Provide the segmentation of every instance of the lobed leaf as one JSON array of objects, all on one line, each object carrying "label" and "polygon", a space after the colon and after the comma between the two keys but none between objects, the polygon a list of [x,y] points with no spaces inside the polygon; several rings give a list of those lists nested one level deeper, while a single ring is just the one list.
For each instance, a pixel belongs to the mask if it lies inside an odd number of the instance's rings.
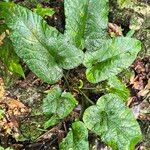
[{"label": "lobed leaf", "polygon": [[86,74],[87,78],[90,82],[95,83],[105,80],[111,77],[112,76],[114,76],[121,72],[123,69],[127,68],[132,64],[136,57],[138,53],[141,49],[141,44],[138,40],[126,37],[117,37],[119,38],[111,39],[107,40],[99,50],[92,52],[87,52],[85,55],[84,61],[84,65],[87,67]]},{"label": "lobed leaf", "polygon": [[115,150],[134,150],[135,145],[141,140],[141,133],[140,128],[134,117],[131,110],[128,108],[124,106],[123,99],[120,97],[114,94],[107,94],[98,99],[97,104],[89,107],[85,111],[83,116],[83,120],[85,124],[88,129],[94,132],[101,137],[102,141],[106,143],[110,146]]},{"label": "lobed leaf", "polygon": [[56,124],[62,119],[70,114],[72,110],[73,110],[77,103],[77,102],[71,93],[67,92],[63,92],[63,94],[61,90],[59,87],[53,87],[55,88],[51,89],[46,98],[43,99],[43,110],[44,114],[48,117],[50,117],[50,118],[44,125],[45,128],[47,128]]},{"label": "lobed leaf", "polygon": [[69,131],[65,139],[63,139],[63,140],[60,144],[59,146],[60,150],[70,150],[68,149],[75,150],[89,150],[88,135],[88,131],[83,122],[79,121],[77,121],[72,124],[72,128],[71,131]]}]

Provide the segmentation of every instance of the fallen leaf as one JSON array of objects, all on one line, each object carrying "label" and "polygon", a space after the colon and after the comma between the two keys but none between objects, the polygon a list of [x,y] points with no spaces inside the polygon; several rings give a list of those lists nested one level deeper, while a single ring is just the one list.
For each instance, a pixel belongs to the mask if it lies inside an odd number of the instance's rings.
[{"label": "fallen leaf", "polygon": [[145,66],[142,60],[141,59],[137,59],[135,63],[134,64],[134,70],[139,74],[140,73],[145,72]]},{"label": "fallen leaf", "polygon": [[1,77],[0,80],[0,98],[2,98],[3,97],[5,92],[4,87],[4,83]]},{"label": "fallen leaf", "polygon": [[133,96],[134,97],[129,97],[126,105],[128,106],[128,107],[132,105],[133,102],[137,101],[137,97]]},{"label": "fallen leaf", "polygon": [[0,47],[3,43],[3,41],[6,36],[6,33],[4,31],[0,36]]},{"label": "fallen leaf", "polygon": [[135,89],[140,90],[144,89],[144,82],[142,77],[137,78],[137,81],[134,82],[133,87]]},{"label": "fallen leaf", "polygon": [[137,93],[137,94],[140,98],[141,95],[143,97],[147,95],[150,91],[150,90],[146,89],[142,89],[142,90]]},{"label": "fallen leaf", "polygon": [[16,138],[20,135],[19,126],[19,122],[18,122],[20,117],[26,117],[31,111],[31,109],[26,106],[21,102],[18,100],[16,100],[7,96],[5,93],[3,80],[0,77],[0,107],[3,111],[3,116],[0,120],[0,128],[1,134],[6,135],[11,135],[15,138]]},{"label": "fallen leaf", "polygon": [[146,89],[150,89],[150,80],[149,78],[147,85],[145,87]]},{"label": "fallen leaf", "polygon": [[121,27],[120,27],[117,25],[113,23],[109,23],[108,25],[109,31],[109,33],[112,37],[117,36],[121,36],[122,35],[122,31]]}]

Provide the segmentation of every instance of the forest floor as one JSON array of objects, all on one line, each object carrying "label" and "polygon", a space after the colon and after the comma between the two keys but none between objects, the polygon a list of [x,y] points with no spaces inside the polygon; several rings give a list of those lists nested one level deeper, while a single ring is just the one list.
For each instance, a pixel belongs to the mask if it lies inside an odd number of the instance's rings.
[{"label": "forest floor", "polygon": [[[23,149],[30,150],[41,150],[58,149],[58,145],[60,142],[66,135],[72,122],[79,117],[81,104],[79,104],[69,116],[63,120],[57,125],[50,129],[46,130],[42,128],[43,124],[47,119],[43,116],[42,107],[42,101],[45,95],[44,91],[50,90],[51,85],[44,83],[31,72],[26,65],[22,64],[24,65],[26,79],[16,77],[16,78],[8,80],[4,91],[4,82],[2,78],[0,78],[0,89],[3,89],[1,94],[6,95],[2,98],[7,100],[8,106],[6,114],[9,119],[9,123],[7,127],[9,134],[0,133],[0,142],[3,147],[13,146],[14,149],[19,150]],[[120,9],[113,0],[110,0],[110,7],[109,22],[114,23],[121,27],[123,30],[123,34],[126,34],[129,30],[129,21],[132,17],[137,19],[140,21],[136,24],[133,24],[133,28],[136,29],[134,36],[142,41],[143,46],[142,50],[135,61],[130,68],[119,75],[122,80],[127,86],[130,90],[131,95],[128,100],[127,106],[131,108],[134,114],[140,125],[143,135],[143,140],[136,146],[136,150],[146,150],[150,149],[150,11],[148,12],[150,9],[150,4],[146,3],[146,1],[138,1],[137,5],[134,5],[130,7],[126,6],[124,9]],[[91,101],[93,101],[103,95],[105,91],[98,91],[94,88],[103,86],[99,84],[91,84],[86,80],[84,74],[85,70],[81,65],[79,67],[73,70],[66,72],[67,76],[61,80],[57,83],[65,90],[70,91],[80,100],[81,96],[87,95]],[[63,33],[65,28],[65,21],[63,5],[63,0],[53,0],[45,2],[41,0],[40,3],[44,6],[48,7],[53,8],[56,12],[53,17],[47,17],[46,20],[48,24],[56,27],[59,31]],[[90,147],[94,150],[95,144],[98,150],[111,150],[94,135],[91,133],[89,137],[91,145]],[[15,0],[15,2],[32,9],[40,2],[37,0]],[[74,88],[74,83],[80,84],[80,80],[84,81],[84,85],[85,89],[82,89],[83,95],[79,94]],[[14,113],[15,110],[16,117],[11,116],[12,112]],[[18,137],[17,141],[13,138]]]}]

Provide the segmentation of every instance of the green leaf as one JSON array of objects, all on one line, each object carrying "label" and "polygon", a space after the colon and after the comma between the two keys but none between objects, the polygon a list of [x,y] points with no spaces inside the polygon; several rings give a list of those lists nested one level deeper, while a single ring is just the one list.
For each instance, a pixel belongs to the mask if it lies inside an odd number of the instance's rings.
[{"label": "green leaf", "polygon": [[66,27],[65,25],[66,30],[65,32],[66,36],[69,39],[78,47],[82,48],[83,46],[82,47],[84,40],[84,32],[86,24],[87,12],[88,4],[88,0],[65,0],[64,3],[65,12],[66,20]]},{"label": "green leaf", "polygon": [[111,77],[108,79],[108,84],[110,87],[109,88],[109,92],[113,93],[121,97],[124,101],[125,102],[126,102],[130,94],[129,89],[126,89],[128,88],[124,85],[126,84],[124,84],[115,76]]},{"label": "green leaf", "polygon": [[0,150],[6,150],[4,148],[0,146]]},{"label": "green leaf", "polygon": [[26,63],[33,72],[45,82],[50,83],[54,83],[58,81],[63,76],[63,72],[62,68],[67,69],[71,69],[78,66],[82,62],[83,58],[83,53],[80,49],[79,51],[75,46],[69,44],[55,28],[48,26],[48,24],[39,16],[35,13],[31,11],[26,8],[20,6],[13,3],[0,3],[0,7],[2,10],[1,14],[4,18],[6,23],[13,31],[11,35],[11,39],[15,48],[15,50],[19,57],[21,57]]},{"label": "green leaf", "polygon": [[67,92],[63,92],[63,94],[60,88],[56,86],[57,87],[55,87],[49,91],[49,92],[46,98],[43,99],[43,110],[44,114],[48,117],[50,117],[50,119],[44,124],[44,128],[47,128],[56,124],[62,119],[70,114],[74,108],[77,104],[77,102],[71,93]]},{"label": "green leaf", "polygon": [[4,150],[15,150],[9,147]]},{"label": "green leaf", "polygon": [[99,50],[92,52],[88,52],[85,54],[84,63],[84,64],[87,68],[86,73],[87,78],[90,82],[95,83],[105,80],[111,77],[112,76],[114,76],[121,72],[122,70],[127,68],[132,64],[136,57],[138,53],[141,49],[141,42],[135,39],[126,37],[118,37],[118,38],[107,40]]},{"label": "green leaf", "polygon": [[55,12],[52,8],[46,7],[44,8],[40,5],[42,4],[38,4],[36,8],[34,10],[37,14],[43,17],[48,16],[52,16]]},{"label": "green leaf", "polygon": [[13,150],[13,149],[9,147],[5,149],[4,148],[0,146],[0,150]]},{"label": "green leaf", "polygon": [[1,0],[5,2],[9,2],[11,0]]},{"label": "green leaf", "polygon": [[141,133],[140,128],[134,117],[131,110],[125,106],[124,107],[123,99],[120,97],[114,94],[107,94],[98,99],[97,104],[89,107],[85,111],[83,116],[83,120],[87,128],[95,133],[101,137],[102,141],[106,143],[110,146],[115,150],[134,150],[135,145],[141,140]]},{"label": "green leaf", "polygon": [[109,5],[109,0],[89,0],[88,6],[88,13],[86,26],[85,33],[85,46],[89,52],[90,51],[97,50],[97,48],[100,48],[105,40],[109,38],[108,35],[108,31],[107,33],[108,27],[108,23]]},{"label": "green leaf", "polygon": [[89,150],[88,135],[88,131],[83,122],[79,121],[76,122],[75,121],[72,125],[72,128],[67,135],[65,139],[63,139],[63,140],[60,144],[59,146],[60,150]]},{"label": "green leaf", "polygon": [[2,33],[5,37],[2,42],[4,43],[0,45],[0,60],[2,60],[2,61],[6,66],[8,70],[14,73],[16,73],[20,75],[25,78],[25,77],[22,67],[19,62],[20,61],[19,58],[14,51],[11,40],[9,38],[7,32],[9,31],[8,27],[4,24],[0,24],[0,35],[2,35]]},{"label": "green leaf", "polygon": [[66,35],[77,47],[84,48],[84,42],[86,46],[86,47],[91,49],[96,46],[95,45],[99,47],[100,45],[101,40],[106,36],[106,32],[108,20],[108,0],[100,0],[102,1],[96,0],[65,0],[64,6],[65,6],[66,25],[66,29],[65,33]]},{"label": "green leaf", "polygon": [[121,8],[128,7],[132,6],[136,1],[137,0],[117,0],[117,2]]},{"label": "green leaf", "polygon": [[55,40],[50,41],[50,43],[49,44],[52,49],[52,53],[54,57],[56,62],[57,62],[58,66],[63,68],[64,69],[72,69],[76,67],[83,62],[84,53],[80,50],[78,49],[74,46],[68,43],[67,39],[63,38],[65,37],[61,37]]}]

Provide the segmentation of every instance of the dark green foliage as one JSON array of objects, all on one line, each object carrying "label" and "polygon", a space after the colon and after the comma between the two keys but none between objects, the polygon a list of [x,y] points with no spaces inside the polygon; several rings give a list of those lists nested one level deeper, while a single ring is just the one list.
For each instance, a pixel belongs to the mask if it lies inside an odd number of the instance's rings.
[{"label": "dark green foliage", "polygon": [[114,94],[107,94],[98,99],[96,105],[91,106],[85,110],[83,117],[83,120],[87,128],[91,130],[100,136],[103,141],[109,145],[115,150],[134,150],[135,145],[141,140],[141,132],[139,126],[134,117],[130,109],[125,106],[124,105],[123,100],[124,102],[124,99]]},{"label": "dark green foliage", "polygon": [[59,87],[54,87],[54,88],[50,90],[47,96],[43,101],[43,111],[46,116],[50,117],[50,119],[45,123],[44,128],[47,128],[56,124],[62,119],[70,114],[74,108],[77,104],[77,102],[71,93],[67,92],[63,92],[63,94],[61,90]]},{"label": "dark green foliage", "polygon": [[64,140],[60,143],[60,147],[59,145],[60,150],[65,150],[69,149],[76,150],[89,150],[88,135],[88,131],[83,122],[79,121],[77,121],[73,123],[72,126],[72,127],[71,131],[69,131],[65,139],[62,139]]}]

